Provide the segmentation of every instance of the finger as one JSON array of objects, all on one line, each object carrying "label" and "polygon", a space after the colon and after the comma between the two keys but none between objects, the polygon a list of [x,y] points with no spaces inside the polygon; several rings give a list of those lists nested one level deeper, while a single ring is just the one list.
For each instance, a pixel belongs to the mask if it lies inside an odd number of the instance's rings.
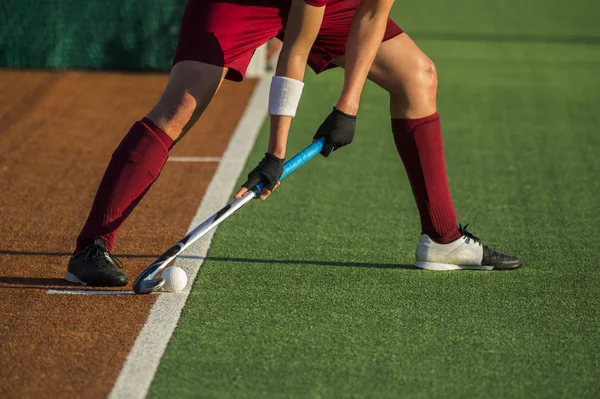
[{"label": "finger", "polygon": [[259,198],[262,200],[264,200],[268,198],[272,191],[273,190],[267,189],[269,188],[264,188]]},{"label": "finger", "polygon": [[253,171],[249,174],[248,179],[242,186],[248,190],[251,189],[259,183],[261,182],[261,176]]},{"label": "finger", "polygon": [[327,143],[323,146],[321,153],[324,157],[329,157],[329,155],[333,152],[334,148],[335,148],[333,144]]},{"label": "finger", "polygon": [[241,187],[234,196],[235,199],[237,199],[241,198],[244,194],[248,192],[248,189],[244,187]]},{"label": "finger", "polygon": [[274,187],[272,191],[274,191],[279,187],[280,183],[281,182],[277,182]]}]

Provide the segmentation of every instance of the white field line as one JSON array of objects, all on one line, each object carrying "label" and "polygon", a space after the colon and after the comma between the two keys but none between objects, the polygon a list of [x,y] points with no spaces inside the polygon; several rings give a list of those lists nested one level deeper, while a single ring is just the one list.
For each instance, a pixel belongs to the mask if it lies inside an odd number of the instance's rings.
[{"label": "white field line", "polygon": [[[177,259],[176,264],[186,270],[190,283],[182,294],[160,294],[151,309],[147,320],[136,340],[123,366],[109,397],[113,399],[120,398],[142,398],[146,396],[162,356],[177,324],[180,315],[189,294],[189,290],[207,253],[215,231],[214,229],[184,252],[191,258],[182,257]],[[199,224],[229,202],[235,184],[241,172],[267,113],[267,106],[271,74],[266,74],[260,81],[235,131],[193,220],[188,231]]]},{"label": "white field line", "polygon": [[123,295],[134,294],[133,290],[113,290],[115,291],[107,290],[88,290],[66,289],[49,289],[45,292],[48,294],[59,294],[82,295]]},{"label": "white field line", "polygon": [[207,162],[220,162],[222,158],[218,157],[203,157],[197,156],[199,157],[193,156],[171,156],[168,158],[168,162],[194,162],[198,163]]}]

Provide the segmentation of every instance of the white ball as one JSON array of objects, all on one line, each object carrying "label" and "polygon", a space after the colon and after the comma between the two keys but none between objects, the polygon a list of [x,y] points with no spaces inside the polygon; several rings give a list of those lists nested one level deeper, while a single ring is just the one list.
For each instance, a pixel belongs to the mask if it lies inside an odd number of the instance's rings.
[{"label": "white ball", "polygon": [[176,266],[168,267],[162,274],[162,278],[166,281],[163,286],[163,290],[167,292],[174,292],[172,293],[181,292],[186,287],[187,283],[187,276],[184,270]]}]

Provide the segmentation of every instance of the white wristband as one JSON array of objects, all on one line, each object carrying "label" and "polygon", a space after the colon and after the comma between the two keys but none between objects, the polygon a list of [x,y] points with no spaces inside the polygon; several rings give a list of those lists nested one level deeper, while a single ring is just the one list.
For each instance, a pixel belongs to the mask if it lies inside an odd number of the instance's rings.
[{"label": "white wristband", "polygon": [[281,76],[273,76],[270,87],[269,102],[269,107],[268,109],[269,115],[273,115],[290,116],[294,117],[302,94],[304,83],[301,81]]}]

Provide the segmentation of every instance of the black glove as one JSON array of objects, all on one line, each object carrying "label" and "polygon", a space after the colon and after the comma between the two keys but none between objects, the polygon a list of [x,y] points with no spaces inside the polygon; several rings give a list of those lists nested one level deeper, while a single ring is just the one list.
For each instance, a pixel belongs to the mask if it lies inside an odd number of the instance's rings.
[{"label": "black glove", "polygon": [[334,107],[332,111],[321,125],[313,138],[317,139],[321,137],[325,137],[325,143],[321,152],[321,155],[328,157],[331,153],[331,152],[351,143],[354,137],[356,122],[356,116],[345,114]]},{"label": "black glove", "polygon": [[284,160],[276,157],[269,153],[265,153],[265,157],[260,162],[257,167],[252,170],[248,175],[248,179],[242,186],[249,190],[261,182],[265,182],[265,188],[272,190],[283,174]]}]

